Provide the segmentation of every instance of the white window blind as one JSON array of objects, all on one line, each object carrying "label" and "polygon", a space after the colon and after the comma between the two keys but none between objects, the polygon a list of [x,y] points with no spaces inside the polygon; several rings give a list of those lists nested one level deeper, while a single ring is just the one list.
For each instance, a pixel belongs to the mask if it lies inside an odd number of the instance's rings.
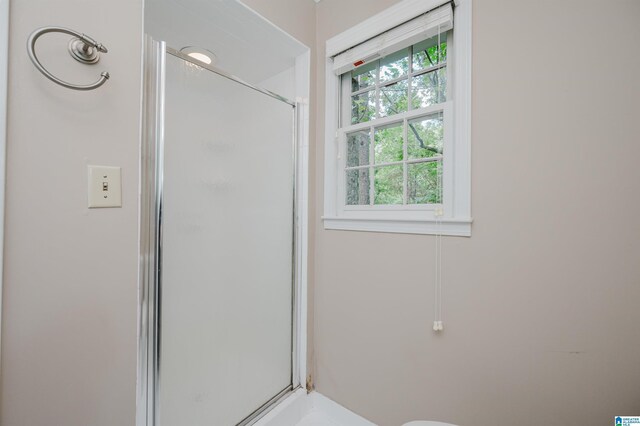
[{"label": "white window blind", "polygon": [[339,75],[394,52],[453,28],[453,9],[450,2],[427,13],[413,19],[380,35],[355,46],[344,52],[337,55],[333,58],[333,71]]}]

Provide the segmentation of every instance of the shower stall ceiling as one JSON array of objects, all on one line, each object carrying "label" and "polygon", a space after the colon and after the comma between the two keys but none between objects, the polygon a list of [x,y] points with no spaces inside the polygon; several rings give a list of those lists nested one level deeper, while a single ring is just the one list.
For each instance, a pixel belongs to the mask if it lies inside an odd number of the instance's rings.
[{"label": "shower stall ceiling", "polygon": [[168,46],[178,49],[188,46],[196,46],[207,49],[216,55],[216,60],[213,65],[235,76],[291,99],[301,96],[307,96],[295,87],[295,61],[308,52],[308,48],[268,22],[244,5],[237,1],[205,0],[147,0],[145,6],[145,32],[157,40],[165,41]]}]

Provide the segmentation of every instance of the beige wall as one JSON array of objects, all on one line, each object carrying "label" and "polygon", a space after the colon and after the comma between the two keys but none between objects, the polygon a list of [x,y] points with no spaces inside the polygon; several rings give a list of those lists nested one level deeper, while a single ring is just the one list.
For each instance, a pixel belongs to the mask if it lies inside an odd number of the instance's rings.
[{"label": "beige wall", "polygon": [[282,29],[302,43],[309,47],[315,46],[315,5],[313,1],[300,0],[239,0],[271,22]]},{"label": "beige wall", "polygon": [[[319,220],[322,204],[323,101],[318,102],[315,276],[315,346],[317,390],[383,426],[395,426],[412,419],[439,419],[466,426],[517,425],[521,426],[610,425],[614,415],[640,413],[640,238],[638,185],[640,181],[640,123],[638,113],[640,58],[636,53],[640,35],[640,2],[633,0],[599,1],[520,1],[474,0],[474,33],[472,193],[473,237],[443,239],[444,334],[432,333],[434,238],[423,236],[324,231]],[[394,3],[390,0],[324,0],[317,5],[318,64],[321,68],[325,40]],[[318,68],[318,94],[324,93],[323,72]]]},{"label": "beige wall", "polygon": [[[4,426],[117,426],[134,425],[136,376],[138,170],[142,13],[142,1],[67,0],[52,2],[48,0],[11,1],[5,260],[2,329],[0,423]],[[66,51],[67,36],[46,35],[38,43],[38,50],[44,63],[61,76],[74,81],[93,82],[101,70],[108,70],[112,77],[102,88],[92,92],[75,92],[50,83],[31,64],[26,53],[26,40],[31,31],[45,25],[66,26],[87,33],[105,44],[109,50],[98,65],[89,68],[71,60]],[[123,208],[87,210],[86,164],[121,165],[123,177]]]},{"label": "beige wall", "polygon": [[[391,426],[415,418],[441,419],[469,426],[518,424],[523,426],[608,425],[613,415],[640,412],[640,310],[640,226],[634,218],[639,207],[637,186],[640,181],[637,107],[640,60],[634,54],[639,36],[640,5],[636,0],[515,2],[476,0],[474,14],[473,237],[444,240],[444,333],[436,337],[431,330],[433,237],[328,231],[321,228],[323,151],[324,70],[318,67],[317,95],[312,89],[312,133],[318,140],[311,155],[311,232],[310,279],[315,293],[313,329],[317,390],[383,426]],[[0,422],[3,426],[133,425],[134,420],[136,363],[138,126],[141,18],[141,2],[57,1],[12,1],[6,222]],[[33,68],[24,52],[25,39],[36,26],[62,24],[93,35],[111,49],[96,68],[69,62],[52,66],[89,82],[98,69],[108,69],[113,77],[103,88],[91,93],[72,92],[51,84]],[[394,0],[324,0],[316,6],[304,0],[245,0],[247,4],[309,46],[315,43],[321,67],[325,40],[392,4]],[[123,166],[123,209],[86,210],[86,163]],[[42,57],[56,62],[56,51],[67,47],[43,40]],[[616,3],[606,14],[599,8]]]}]

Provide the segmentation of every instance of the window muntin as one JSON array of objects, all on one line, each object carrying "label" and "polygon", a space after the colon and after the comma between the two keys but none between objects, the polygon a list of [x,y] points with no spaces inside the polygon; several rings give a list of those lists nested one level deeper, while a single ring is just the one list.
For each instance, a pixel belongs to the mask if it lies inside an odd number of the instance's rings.
[{"label": "window muntin", "polygon": [[407,208],[443,204],[444,124],[444,107],[447,100],[447,34],[443,33],[342,75],[343,101],[348,108],[342,121],[350,124],[343,127],[343,151],[347,160],[343,163],[344,205],[346,209],[361,208]]}]

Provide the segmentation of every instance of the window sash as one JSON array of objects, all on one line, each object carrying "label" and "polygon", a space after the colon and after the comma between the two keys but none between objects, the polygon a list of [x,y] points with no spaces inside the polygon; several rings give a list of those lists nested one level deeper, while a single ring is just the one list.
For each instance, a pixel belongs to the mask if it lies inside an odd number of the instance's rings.
[{"label": "window sash", "polygon": [[[441,206],[447,211],[451,211],[453,204],[453,149],[452,100],[427,107],[409,111],[392,116],[344,127],[337,131],[338,152],[337,165],[337,206],[340,214],[348,212],[365,211],[432,211],[437,207]],[[372,151],[369,153],[369,165],[347,167],[347,135],[360,130],[369,129],[371,139],[369,146],[370,151],[374,149],[374,129],[401,122],[403,126],[403,161],[374,164]],[[442,114],[444,130],[443,143],[443,154],[436,156],[408,160],[407,155],[407,136],[408,122],[413,119],[438,114]],[[429,162],[442,161],[442,204],[407,204],[407,165],[412,164]],[[403,165],[403,204],[385,205],[375,204],[373,185],[371,181],[375,179],[373,170],[386,165]],[[346,174],[348,170],[361,170],[368,169],[370,182],[369,195],[370,203],[365,205],[347,205],[346,200]]]},{"label": "window sash", "polygon": [[[407,81],[407,111],[413,110],[413,98],[414,94],[413,85],[413,79],[446,67],[447,78],[446,79],[446,86],[447,96],[445,102],[452,94],[451,69],[448,65],[449,59],[427,68],[414,71],[413,62],[414,50],[412,45],[406,48],[408,59],[408,74],[389,81],[380,82],[380,61],[376,66],[376,75],[374,84],[354,92],[352,91],[351,82],[352,71],[345,73],[339,77],[341,82],[340,99],[339,103],[340,107],[339,128],[349,126],[352,120],[351,112],[353,97],[366,93],[374,93],[375,103],[374,117],[370,120],[363,123],[368,123],[399,115],[403,113],[380,117],[381,103],[381,89],[403,81]],[[443,31],[437,34],[446,34],[446,39],[451,40],[452,36],[451,32]],[[447,41],[447,59],[452,53],[449,41]],[[437,42],[439,47],[440,41]]]}]

